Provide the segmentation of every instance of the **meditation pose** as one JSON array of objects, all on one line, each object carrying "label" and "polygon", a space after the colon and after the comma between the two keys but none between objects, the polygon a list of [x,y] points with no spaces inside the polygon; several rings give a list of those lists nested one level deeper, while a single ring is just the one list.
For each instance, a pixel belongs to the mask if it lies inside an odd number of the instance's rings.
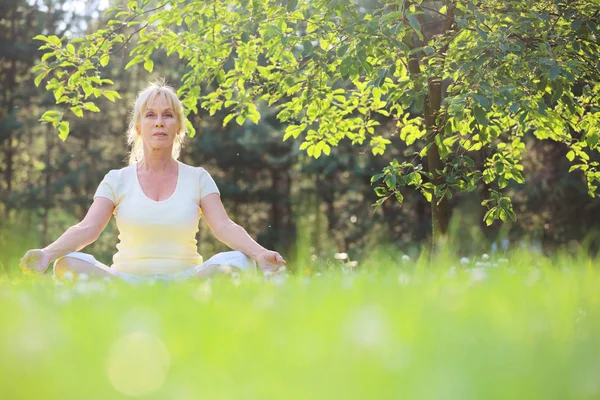
[{"label": "meditation pose", "polygon": [[[53,243],[43,249],[28,250],[21,260],[21,269],[43,273],[54,259],[54,273],[59,279],[69,272],[74,275],[85,273],[90,277],[106,277],[134,281],[153,279],[173,280],[208,276],[237,269],[243,272],[256,272],[256,263],[265,272],[275,272],[286,263],[279,253],[265,249],[252,239],[242,227],[234,223],[228,216],[221,201],[219,191],[213,179],[204,168],[189,166],[177,160],[186,131],[186,119],[181,102],[172,88],[159,81],[150,85],[137,96],[128,132],[128,142],[131,147],[128,167],[108,172],[95,193],[93,203],[82,221],[71,227]],[[115,216],[119,234],[118,252],[114,256],[111,268],[103,264],[90,255],[78,251],[97,240],[113,215]],[[217,254],[204,262],[197,250],[196,235],[201,214],[216,238],[234,250]]]}]

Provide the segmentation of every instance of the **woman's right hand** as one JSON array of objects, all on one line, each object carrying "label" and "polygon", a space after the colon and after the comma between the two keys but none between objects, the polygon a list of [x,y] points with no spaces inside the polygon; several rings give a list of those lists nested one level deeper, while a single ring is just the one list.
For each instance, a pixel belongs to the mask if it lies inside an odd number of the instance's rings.
[{"label": "woman's right hand", "polygon": [[26,252],[24,256],[20,260],[20,267],[24,273],[43,273],[47,269],[49,264],[51,260],[49,255],[44,250],[40,249],[33,249]]}]

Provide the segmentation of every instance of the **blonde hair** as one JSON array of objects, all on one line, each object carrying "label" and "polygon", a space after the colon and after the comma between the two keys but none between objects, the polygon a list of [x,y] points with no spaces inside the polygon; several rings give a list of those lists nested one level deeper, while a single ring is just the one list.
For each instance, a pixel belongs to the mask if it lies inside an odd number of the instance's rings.
[{"label": "blonde hair", "polygon": [[141,117],[148,104],[161,95],[171,104],[179,124],[179,130],[173,145],[172,153],[173,159],[178,159],[187,129],[187,121],[182,103],[177,96],[176,92],[172,87],[168,85],[164,79],[159,80],[151,83],[143,90],[138,95],[134,105],[127,133],[127,144],[131,146],[129,157],[129,166],[143,159],[143,141],[139,129]]}]

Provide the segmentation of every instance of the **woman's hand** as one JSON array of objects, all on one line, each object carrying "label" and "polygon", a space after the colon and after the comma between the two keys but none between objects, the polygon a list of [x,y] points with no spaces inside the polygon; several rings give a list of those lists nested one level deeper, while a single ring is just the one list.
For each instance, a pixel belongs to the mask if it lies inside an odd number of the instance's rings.
[{"label": "woman's hand", "polygon": [[49,264],[51,260],[49,254],[40,249],[34,249],[26,252],[24,256],[20,260],[20,267],[24,273],[43,273],[47,269]]},{"label": "woman's hand", "polygon": [[256,256],[255,260],[263,272],[274,273],[279,270],[280,267],[286,264],[286,262],[281,255],[277,252],[268,250],[264,250]]}]

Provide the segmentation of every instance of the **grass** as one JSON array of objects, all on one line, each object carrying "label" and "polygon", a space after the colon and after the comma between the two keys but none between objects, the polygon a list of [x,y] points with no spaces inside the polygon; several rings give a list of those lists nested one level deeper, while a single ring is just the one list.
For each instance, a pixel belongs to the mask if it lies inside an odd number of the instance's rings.
[{"label": "grass", "polygon": [[600,274],[588,258],[556,257],[553,261],[535,254],[515,253],[506,260],[455,260],[448,256],[430,265],[421,260],[382,265],[373,258],[354,271],[343,272],[337,263],[333,270],[297,269],[305,272],[269,280],[248,277],[176,284],[136,285],[86,281],[57,285],[48,277],[25,277],[12,273],[0,280],[0,397],[7,399],[112,399],[125,398],[166,399],[462,399],[599,399],[600,391]]}]

